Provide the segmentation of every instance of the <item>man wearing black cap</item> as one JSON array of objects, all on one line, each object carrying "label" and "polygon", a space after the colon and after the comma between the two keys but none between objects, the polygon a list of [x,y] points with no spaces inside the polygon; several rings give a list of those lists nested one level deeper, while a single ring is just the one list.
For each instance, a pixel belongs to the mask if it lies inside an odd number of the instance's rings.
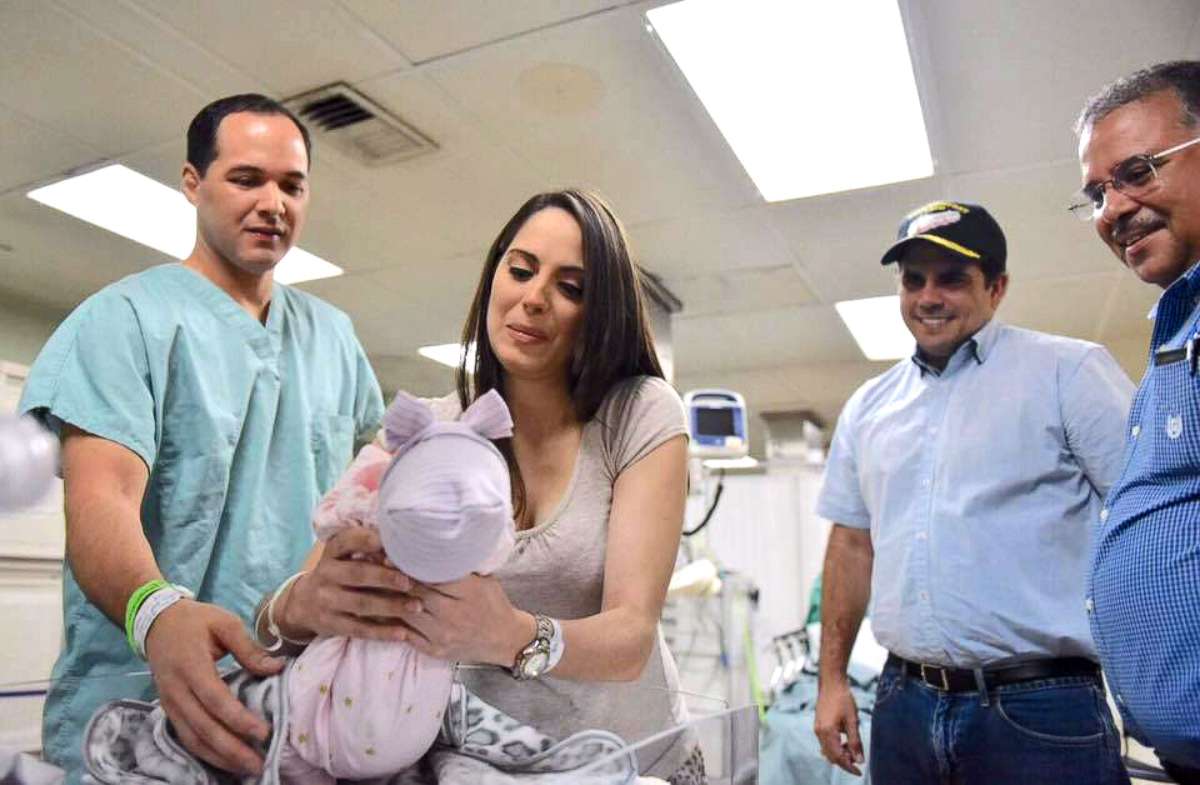
[{"label": "man wearing black cap", "polygon": [[819,700],[814,728],[828,760],[857,775],[863,759],[855,705],[848,688],[846,665],[869,599],[874,635],[890,652],[877,692],[870,739],[870,771],[884,785],[951,783],[1127,782],[1082,602],[1090,535],[1105,493],[1120,472],[1124,419],[1133,386],[1106,350],[1095,344],[1006,326],[992,319],[1008,288],[1005,234],[983,207],[959,202],[934,202],[907,214],[882,264],[898,263],[901,315],[916,341],[916,353],[858,389],[840,415],[817,512],[833,523],[824,567]]}]

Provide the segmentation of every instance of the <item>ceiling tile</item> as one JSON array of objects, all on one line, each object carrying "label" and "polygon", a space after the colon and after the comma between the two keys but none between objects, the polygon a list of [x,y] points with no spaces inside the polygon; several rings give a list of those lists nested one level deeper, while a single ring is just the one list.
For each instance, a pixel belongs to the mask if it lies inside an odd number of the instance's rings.
[{"label": "ceiling tile", "polygon": [[64,136],[80,140],[105,155],[116,155],[176,136],[203,102],[197,88],[182,82],[141,55],[69,13],[47,3],[9,2],[0,6],[0,103]]},{"label": "ceiling tile", "polygon": [[828,304],[843,300],[892,294],[896,288],[894,271],[879,264],[884,251],[894,240],[897,226],[904,214],[922,204],[945,196],[940,180],[933,178],[901,183],[875,188],[775,204],[768,208],[772,225],[789,243],[806,279],[821,302]]},{"label": "ceiling tile", "polygon": [[0,197],[0,242],[12,246],[13,250],[0,256],[0,267],[4,289],[55,308],[70,308],[107,284],[161,262],[173,261],[164,255],[34,202],[19,192]]},{"label": "ceiling tile", "polygon": [[853,362],[863,356],[833,308],[824,306],[782,308],[745,313],[690,317],[685,314],[676,315],[672,321],[672,335],[676,374],[682,376],[708,371],[752,368],[758,366],[832,362]]},{"label": "ceiling tile", "polygon": [[5,107],[0,105],[0,193],[20,186],[25,190],[51,177],[63,174],[83,161],[100,158],[98,150],[71,137],[56,132]]},{"label": "ceiling tile", "polygon": [[1065,159],[1074,155],[1073,123],[1086,98],[1099,90],[1106,82],[1150,63],[1177,58],[1189,51],[1185,47],[1196,16],[1195,0],[1158,0],[1150,5],[1107,1],[1083,4],[1020,0],[998,3],[976,0],[948,3],[937,0],[917,0],[910,5],[911,36],[927,54],[935,82],[922,91],[935,95],[939,105],[925,108],[943,134],[937,163],[939,172],[988,169]]},{"label": "ceiling tile", "polygon": [[703,275],[749,270],[768,270],[792,265],[796,260],[783,234],[777,230],[765,208],[758,207],[723,211],[686,211],[671,219],[631,225],[628,230],[635,254],[640,264],[657,274],[676,281]]},{"label": "ceiling tile", "polygon": [[485,0],[409,0],[401,3],[381,3],[376,0],[341,0],[344,5],[411,60],[417,63],[511,37],[593,13],[618,4],[608,0],[523,0],[519,3]]},{"label": "ceiling tile", "polygon": [[424,69],[495,138],[515,152],[548,182],[592,188],[604,194],[627,224],[672,217],[689,208],[729,208],[759,202],[755,190],[694,97],[645,28],[644,18],[632,8],[600,15],[444,60]]},{"label": "ceiling tile", "polygon": [[196,3],[166,3],[149,0],[134,0],[144,12],[167,24],[225,63],[261,79],[272,91],[285,97],[338,81],[351,83],[410,65],[406,59],[362,21],[331,0],[257,0],[251,3],[229,1]]},{"label": "ceiling tile", "polygon": [[417,347],[456,341],[460,335],[483,265],[484,253],[481,249],[477,254],[437,260],[430,263],[304,283],[301,287],[329,301],[350,313],[364,346],[373,354],[400,356],[416,355]]},{"label": "ceiling tile", "polygon": [[[192,31],[178,30],[129,0],[99,3],[94,0],[56,0],[73,15],[107,37],[136,52],[179,81],[193,86],[199,94],[210,97],[248,92],[262,92],[267,85],[260,78],[239,70],[221,59],[213,57],[209,48],[188,36]],[[181,124],[180,133],[186,125],[188,118],[178,118]],[[198,101],[196,111],[203,104]]]},{"label": "ceiling tile", "polygon": [[1114,269],[1114,261],[1110,253],[1101,243],[1089,224],[1078,221],[1066,210],[1072,194],[1079,186],[1079,167],[1075,161],[1057,163],[1004,171],[964,174],[947,178],[947,195],[960,200],[982,204],[1000,224],[1006,235],[1008,254],[1007,266],[1015,280],[1085,273],[1111,273]]},{"label": "ceiling tile", "polygon": [[664,281],[672,293],[682,301],[684,315],[692,316],[751,311],[812,304],[816,300],[793,264],[775,267],[738,270],[680,278],[668,277]]}]

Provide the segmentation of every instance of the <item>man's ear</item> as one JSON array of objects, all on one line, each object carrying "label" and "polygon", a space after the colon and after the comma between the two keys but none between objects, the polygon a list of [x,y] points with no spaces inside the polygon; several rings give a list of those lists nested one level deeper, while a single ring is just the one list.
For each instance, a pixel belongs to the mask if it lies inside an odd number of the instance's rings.
[{"label": "man's ear", "polygon": [[993,303],[992,301],[993,308],[997,307],[1007,292],[1007,287],[1009,280],[1009,276],[1007,272],[999,274],[991,286]]},{"label": "man's ear", "polygon": [[181,189],[185,197],[194,207],[197,202],[197,197],[196,193],[202,178],[194,166],[190,163],[185,163],[182,170],[181,181]]}]

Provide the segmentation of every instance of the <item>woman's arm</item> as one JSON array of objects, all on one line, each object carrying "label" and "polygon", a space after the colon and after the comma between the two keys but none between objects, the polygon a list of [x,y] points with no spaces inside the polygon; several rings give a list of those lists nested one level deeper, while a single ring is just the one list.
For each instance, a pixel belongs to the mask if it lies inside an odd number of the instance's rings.
[{"label": "woman's arm", "polygon": [[[582,619],[563,621],[564,655],[552,673],[556,678],[602,681],[634,680],[640,675],[653,648],[658,622],[677,552],[686,496],[686,439],[681,435],[669,440],[620,473],[614,488],[605,561],[604,591],[600,613]],[[531,613],[513,608],[495,577],[474,575],[455,582],[433,586],[415,585],[411,593],[420,603],[405,610],[401,618],[418,633],[408,639],[415,649],[436,657],[510,667],[519,651],[533,638],[535,627]]]},{"label": "woman's arm", "polygon": [[677,555],[684,514],[687,474],[687,440],[682,434],[667,441],[621,473],[615,483],[606,550],[604,584],[601,613],[586,618],[562,622],[564,641],[564,655],[552,674],[557,678],[623,681],[638,679],[653,649],[662,608]]}]

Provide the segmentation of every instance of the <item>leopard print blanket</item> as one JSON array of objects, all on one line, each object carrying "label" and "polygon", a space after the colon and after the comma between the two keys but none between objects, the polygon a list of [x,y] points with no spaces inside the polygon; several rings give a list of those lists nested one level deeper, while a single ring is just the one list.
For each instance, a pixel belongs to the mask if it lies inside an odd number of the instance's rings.
[{"label": "leopard print blanket", "polygon": [[[469,692],[461,683],[455,683],[437,741],[417,765],[387,778],[370,781],[370,785],[552,785],[564,783],[591,785],[631,785],[638,780],[636,758],[617,735],[603,730],[582,731],[560,741],[523,724]],[[261,679],[238,669],[224,678],[231,691],[248,708],[271,723],[275,730],[270,741],[259,750],[267,763],[262,777],[245,779],[213,769],[192,756],[176,740],[161,705],[123,699],[103,705],[92,718],[84,733],[85,784],[99,785],[285,785],[279,774],[279,753],[287,722],[286,687],[290,666],[282,674]]]}]

